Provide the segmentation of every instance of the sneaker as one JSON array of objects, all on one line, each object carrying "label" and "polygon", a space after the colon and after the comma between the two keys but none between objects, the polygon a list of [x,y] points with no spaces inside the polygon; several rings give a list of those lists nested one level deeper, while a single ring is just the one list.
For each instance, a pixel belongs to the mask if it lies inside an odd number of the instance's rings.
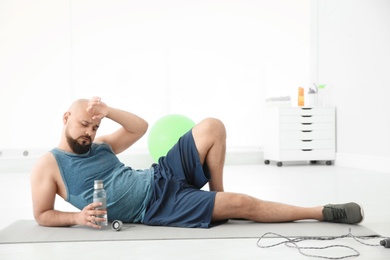
[{"label": "sneaker", "polygon": [[364,212],[362,207],[356,203],[350,202],[352,203],[340,204],[329,204],[325,205],[323,211],[322,210],[324,221],[336,223],[357,224],[363,221],[364,217]]}]

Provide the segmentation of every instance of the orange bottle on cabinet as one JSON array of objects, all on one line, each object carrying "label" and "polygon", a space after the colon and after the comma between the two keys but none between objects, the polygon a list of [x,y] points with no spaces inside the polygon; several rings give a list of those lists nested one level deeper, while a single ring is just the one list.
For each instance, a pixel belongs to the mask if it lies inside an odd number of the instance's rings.
[{"label": "orange bottle on cabinet", "polygon": [[304,106],[304,88],[300,87],[298,89],[298,106]]}]

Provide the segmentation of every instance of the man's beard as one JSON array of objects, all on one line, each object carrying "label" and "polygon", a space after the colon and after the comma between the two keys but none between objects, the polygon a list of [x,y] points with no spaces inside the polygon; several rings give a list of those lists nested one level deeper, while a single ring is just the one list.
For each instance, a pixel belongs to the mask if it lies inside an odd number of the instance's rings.
[{"label": "man's beard", "polygon": [[81,137],[87,138],[91,141],[87,144],[86,145],[86,141],[82,141],[81,145],[77,140],[78,139],[74,139],[67,134],[66,135],[67,142],[70,147],[74,153],[79,154],[83,154],[88,152],[89,151],[92,144],[92,141],[90,137],[88,136],[83,136]]}]

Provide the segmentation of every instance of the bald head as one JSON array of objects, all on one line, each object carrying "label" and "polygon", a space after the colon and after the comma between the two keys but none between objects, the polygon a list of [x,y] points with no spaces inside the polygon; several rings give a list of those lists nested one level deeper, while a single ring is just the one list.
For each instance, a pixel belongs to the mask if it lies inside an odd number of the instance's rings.
[{"label": "bald head", "polygon": [[71,104],[68,110],[68,112],[72,113],[76,113],[80,111],[85,111],[88,104],[88,100],[86,99],[77,99]]},{"label": "bald head", "polygon": [[90,100],[86,99],[76,99],[70,106],[68,110],[65,114],[67,118],[71,116],[73,121],[74,120],[81,120],[86,121],[90,124],[92,124],[99,125],[101,120],[99,119],[95,119],[91,113],[91,110],[87,110],[90,105]]}]

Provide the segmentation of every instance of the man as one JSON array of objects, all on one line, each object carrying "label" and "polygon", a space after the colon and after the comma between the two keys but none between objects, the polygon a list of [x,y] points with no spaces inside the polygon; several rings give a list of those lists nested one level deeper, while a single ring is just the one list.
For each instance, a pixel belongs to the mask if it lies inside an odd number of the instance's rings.
[{"label": "man", "polygon": [[[85,225],[95,228],[102,228],[97,224],[105,220],[94,216],[107,214],[110,221],[117,220],[155,225],[208,228],[217,223],[231,219],[246,219],[258,222],[284,222],[307,219],[354,224],[363,222],[363,209],[356,203],[310,207],[300,207],[262,200],[243,194],[224,192],[223,181],[223,173],[226,145],[226,134],[224,124],[217,119],[208,118],[200,122],[184,135],[170,151],[149,169],[137,170],[124,166],[115,155],[130,147],[146,133],[148,126],[146,121],[132,113],[108,106],[99,98],[95,97],[90,100],[82,99],[75,101],[63,117],[63,129],[59,145],[38,160],[31,174],[31,183],[34,217],[39,224],[45,226],[60,226]],[[107,211],[98,209],[101,203],[92,203],[93,183],[98,179],[103,180],[107,195]],[[103,118],[111,119],[120,125],[120,129],[112,134],[96,137],[96,133]],[[56,193],[81,210],[77,212],[64,212],[54,209]],[[210,192],[200,189],[208,182]]]}]

